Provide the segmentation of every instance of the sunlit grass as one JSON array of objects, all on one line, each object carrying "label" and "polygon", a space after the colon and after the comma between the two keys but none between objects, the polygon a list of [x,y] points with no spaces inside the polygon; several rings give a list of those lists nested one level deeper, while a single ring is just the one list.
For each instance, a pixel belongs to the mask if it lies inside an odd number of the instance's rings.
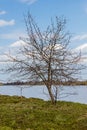
[{"label": "sunlit grass", "polygon": [[79,104],[80,103],[62,102],[58,101],[56,105],[52,105],[50,101],[45,101],[41,99],[32,98],[28,98],[13,96],[0,96],[0,130],[87,130],[87,105]]}]

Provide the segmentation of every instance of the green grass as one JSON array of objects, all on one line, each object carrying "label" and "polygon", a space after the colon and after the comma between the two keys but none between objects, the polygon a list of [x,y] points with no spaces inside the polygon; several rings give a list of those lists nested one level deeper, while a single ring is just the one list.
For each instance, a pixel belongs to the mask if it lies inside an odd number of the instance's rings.
[{"label": "green grass", "polygon": [[15,96],[0,96],[0,130],[87,130],[87,105],[79,104],[80,103],[62,102],[58,101],[56,105],[54,106],[49,102],[51,101],[45,101],[40,99],[30,98],[28,99],[23,97],[23,98]]}]

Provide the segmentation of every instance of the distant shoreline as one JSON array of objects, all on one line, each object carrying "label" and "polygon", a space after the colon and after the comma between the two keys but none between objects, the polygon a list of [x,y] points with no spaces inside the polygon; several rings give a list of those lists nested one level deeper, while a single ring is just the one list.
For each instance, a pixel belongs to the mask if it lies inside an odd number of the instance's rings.
[{"label": "distant shoreline", "polygon": [[[56,81],[56,82],[51,83],[54,85],[57,85],[62,86],[60,85],[67,86],[77,86],[82,85],[86,86],[87,85],[87,81],[69,81],[60,83]],[[42,82],[31,82],[33,81],[27,82],[22,82],[24,81],[20,82],[22,81],[18,81],[14,82],[10,82],[4,83],[0,83],[0,86],[5,85],[44,85],[44,83]]]}]

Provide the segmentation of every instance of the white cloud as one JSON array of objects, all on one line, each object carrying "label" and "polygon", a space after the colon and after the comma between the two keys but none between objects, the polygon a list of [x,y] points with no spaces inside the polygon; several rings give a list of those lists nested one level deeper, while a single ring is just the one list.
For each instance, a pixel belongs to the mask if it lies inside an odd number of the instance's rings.
[{"label": "white cloud", "polygon": [[78,50],[85,51],[83,50],[87,51],[87,43],[86,43],[82,45],[81,45],[74,49],[78,51],[80,51]]},{"label": "white cloud", "polygon": [[18,41],[17,41],[9,46],[12,47],[20,47],[24,45],[26,45],[26,43],[24,41],[20,40]]},{"label": "white cloud", "polygon": [[37,0],[20,0],[21,2],[31,4],[35,3]]},{"label": "white cloud", "polygon": [[[4,48],[6,49],[0,48],[3,49],[3,53],[8,54],[10,53],[14,56],[18,55],[17,54],[18,51],[19,53],[20,48],[28,44],[24,42],[25,41],[19,40],[13,43],[8,46],[7,46]],[[85,43],[81,45],[74,49],[73,48],[73,52],[75,52],[79,53],[81,50],[81,56],[82,54],[80,61],[80,62],[84,64],[87,63],[87,43]],[[6,57],[4,55],[0,55],[0,60],[4,59],[5,61],[6,59]],[[21,57],[22,57],[20,53],[19,55]],[[58,46],[57,46],[58,48],[60,47]]]},{"label": "white cloud", "polygon": [[84,63],[82,62],[87,63],[87,55],[86,57],[84,56],[83,56],[80,61],[80,62]]},{"label": "white cloud", "polygon": [[9,21],[7,21],[0,19],[0,27],[7,26],[11,26],[15,24],[15,20],[13,19]]},{"label": "white cloud", "polygon": [[24,32],[19,30],[15,30],[9,33],[0,34],[0,39],[7,39],[5,40],[9,39],[18,40],[20,36],[21,37],[27,37],[26,34],[27,33],[21,33]]},{"label": "white cloud", "polygon": [[20,36],[15,33],[8,33],[6,34],[0,34],[0,39],[18,39],[19,37]]},{"label": "white cloud", "polygon": [[[27,43],[23,42],[22,40],[20,40],[13,43],[8,46],[5,46],[5,47],[0,47],[2,51],[2,52],[0,51],[0,65],[1,63],[6,63],[7,61],[9,61],[9,57],[7,55],[9,55],[9,54],[14,57],[17,55],[17,53],[21,47]],[[6,62],[5,62],[6,61]]]},{"label": "white cloud", "polygon": [[80,40],[78,41],[83,40],[87,40],[87,34],[82,34],[84,35],[78,35],[72,38],[72,41],[76,40]]},{"label": "white cloud", "polygon": [[0,55],[0,63],[6,61],[7,60],[7,56],[5,55]]},{"label": "white cloud", "polygon": [[0,11],[0,15],[3,15],[7,13],[6,11]]},{"label": "white cloud", "polygon": [[76,52],[81,52],[81,57],[80,62],[82,63],[84,63],[82,62],[87,63],[87,43],[85,43],[81,45],[74,49],[72,50]]}]

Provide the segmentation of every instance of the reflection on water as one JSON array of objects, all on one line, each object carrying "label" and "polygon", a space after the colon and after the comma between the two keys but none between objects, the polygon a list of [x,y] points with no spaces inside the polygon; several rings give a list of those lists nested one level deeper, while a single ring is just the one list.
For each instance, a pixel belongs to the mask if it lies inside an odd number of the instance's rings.
[{"label": "reflection on water", "polygon": [[[0,94],[5,95],[12,95],[10,96],[15,95],[21,96],[21,95],[26,97],[28,98],[30,97],[41,98],[45,100],[49,100],[49,95],[47,94],[47,90],[45,86],[35,86],[31,87],[27,86],[22,86],[22,88],[21,90],[21,86],[0,86]],[[68,101],[78,102],[87,104],[87,87],[85,86],[76,86],[72,87],[68,86],[64,86],[63,88],[62,86],[62,91],[60,88],[60,95],[59,100],[63,100]]]}]

